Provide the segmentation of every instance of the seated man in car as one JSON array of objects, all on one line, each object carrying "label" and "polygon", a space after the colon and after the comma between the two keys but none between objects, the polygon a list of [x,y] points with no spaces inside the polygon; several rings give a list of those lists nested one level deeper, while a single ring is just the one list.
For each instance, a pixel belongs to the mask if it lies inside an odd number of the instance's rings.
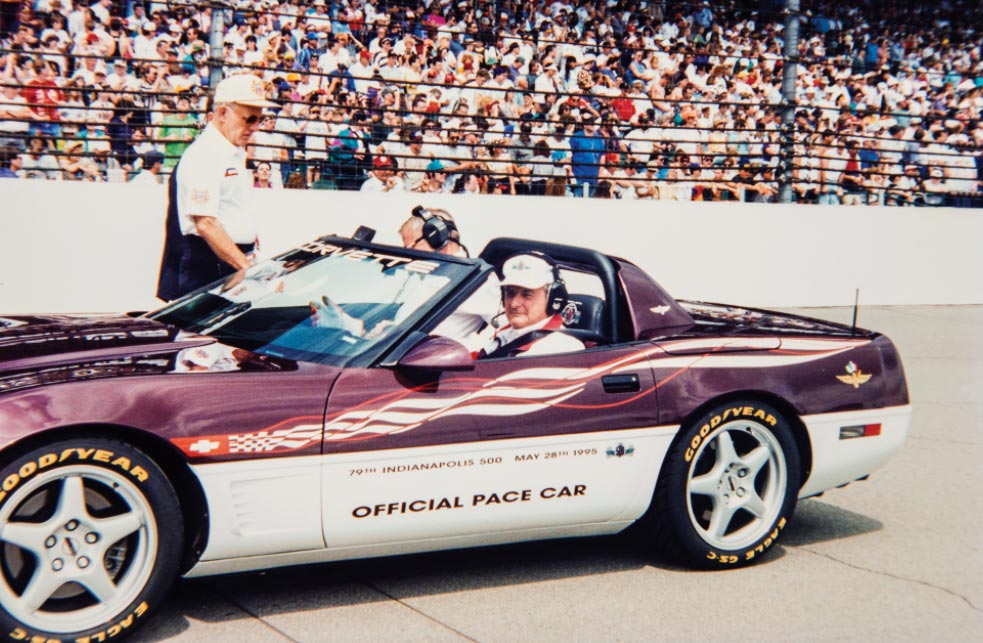
[{"label": "seated man in car", "polygon": [[586,347],[580,340],[563,332],[563,322],[559,314],[567,303],[566,288],[555,262],[546,255],[539,253],[523,253],[507,259],[501,269],[502,302],[508,323],[497,330],[494,336],[479,354],[479,358],[490,358],[552,354],[582,350]]}]

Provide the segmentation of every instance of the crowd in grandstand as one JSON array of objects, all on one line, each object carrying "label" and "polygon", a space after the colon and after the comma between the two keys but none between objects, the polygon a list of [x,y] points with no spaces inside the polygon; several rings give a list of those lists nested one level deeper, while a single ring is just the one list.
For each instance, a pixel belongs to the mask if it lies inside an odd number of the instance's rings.
[{"label": "crowd in grandstand", "polygon": [[248,147],[259,187],[332,188],[354,190],[569,195],[632,199],[776,201],[782,181],[789,181],[797,201],[824,203],[979,204],[983,187],[983,11],[978,0],[947,0],[920,5],[872,0],[802,2],[793,128],[782,128],[785,19],[780,1],[523,0],[229,0],[221,10],[188,0],[37,0],[28,3],[3,0],[0,4],[0,176],[73,180],[161,182],[208,118],[207,88],[216,74],[252,73],[266,81],[278,108],[269,111]]}]

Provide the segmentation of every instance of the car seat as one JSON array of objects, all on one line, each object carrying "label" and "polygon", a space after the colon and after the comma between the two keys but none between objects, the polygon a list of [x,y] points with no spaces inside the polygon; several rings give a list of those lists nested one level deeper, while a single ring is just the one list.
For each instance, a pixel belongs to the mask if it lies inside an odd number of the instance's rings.
[{"label": "car seat", "polygon": [[581,340],[587,348],[599,345],[609,344],[610,339],[602,332],[605,308],[605,301],[595,296],[575,294],[570,294],[566,305],[560,314],[564,322],[564,332]]}]

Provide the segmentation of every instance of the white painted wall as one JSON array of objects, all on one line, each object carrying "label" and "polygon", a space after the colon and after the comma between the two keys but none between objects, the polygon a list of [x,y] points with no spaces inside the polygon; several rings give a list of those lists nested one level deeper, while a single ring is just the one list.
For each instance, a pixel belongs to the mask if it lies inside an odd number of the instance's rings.
[{"label": "white painted wall", "polygon": [[[415,204],[446,208],[454,214],[468,246],[475,254],[494,236],[520,236],[592,247],[636,262],[677,297],[766,307],[852,305],[855,288],[860,288],[862,305],[983,304],[983,210],[608,201],[539,197],[378,195],[325,191],[257,190],[263,254],[274,254],[325,233],[349,234],[360,224],[378,229],[377,241],[398,244],[397,228]],[[163,234],[166,197],[164,187],[5,180],[0,187],[0,314],[31,312],[96,312],[149,309],[161,304],[154,296]]]}]

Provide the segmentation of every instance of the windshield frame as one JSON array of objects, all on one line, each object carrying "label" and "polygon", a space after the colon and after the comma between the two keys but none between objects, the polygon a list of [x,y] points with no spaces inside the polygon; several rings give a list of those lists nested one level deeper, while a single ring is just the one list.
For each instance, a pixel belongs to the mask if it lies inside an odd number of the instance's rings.
[{"label": "windshield frame", "polygon": [[[409,264],[417,261],[459,265],[467,270],[453,270],[448,273],[449,280],[434,297],[424,303],[394,326],[393,330],[353,355],[320,354],[319,359],[308,359],[303,356],[289,356],[271,353],[273,357],[340,367],[368,367],[376,363],[417,328],[431,328],[454,309],[448,302],[456,301],[472,290],[476,274],[484,274],[491,268],[481,259],[467,258],[362,241],[330,235],[317,239],[271,258],[272,261],[285,261],[303,257],[307,263],[300,269],[309,268],[323,258],[339,255],[350,255],[354,260],[364,254],[368,258],[389,261],[395,265]],[[175,317],[182,308],[212,298],[222,300],[221,296],[208,292],[245,271],[240,271],[231,277],[211,283],[144,315],[187,332],[201,332],[200,324],[183,324]],[[234,347],[247,349],[260,354],[267,354],[261,347],[238,345],[234,337],[224,336],[219,328],[209,329],[207,336]],[[240,305],[230,301],[227,308],[232,309]],[[217,316],[227,314],[224,308]],[[207,314],[196,321],[207,319]]]}]

